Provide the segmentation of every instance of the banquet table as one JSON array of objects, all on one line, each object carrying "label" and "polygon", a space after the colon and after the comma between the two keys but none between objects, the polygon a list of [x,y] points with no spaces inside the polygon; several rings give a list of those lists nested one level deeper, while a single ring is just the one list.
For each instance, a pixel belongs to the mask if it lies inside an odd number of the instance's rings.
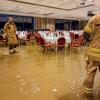
[{"label": "banquet table", "polygon": [[40,31],[39,34],[44,38],[46,42],[50,42],[52,46],[53,45],[56,44],[58,39],[61,38],[65,38],[66,42],[66,45],[71,43],[70,33],[66,32],[65,31],[63,36],[60,35],[56,36],[55,37],[54,33],[50,33],[49,35],[46,35],[46,32],[42,31]]}]

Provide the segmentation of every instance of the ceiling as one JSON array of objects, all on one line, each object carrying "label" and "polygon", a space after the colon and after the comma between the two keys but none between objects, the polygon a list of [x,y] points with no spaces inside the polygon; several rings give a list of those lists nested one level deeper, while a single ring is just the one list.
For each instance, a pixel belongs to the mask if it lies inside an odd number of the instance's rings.
[{"label": "ceiling", "polygon": [[13,14],[18,15],[29,16],[46,17],[50,18],[65,19],[76,19],[80,20],[89,18],[87,16],[88,11],[94,11],[92,12],[96,13],[100,12],[100,0],[87,0],[86,4],[84,5],[80,5],[82,0],[0,0],[0,14]]}]

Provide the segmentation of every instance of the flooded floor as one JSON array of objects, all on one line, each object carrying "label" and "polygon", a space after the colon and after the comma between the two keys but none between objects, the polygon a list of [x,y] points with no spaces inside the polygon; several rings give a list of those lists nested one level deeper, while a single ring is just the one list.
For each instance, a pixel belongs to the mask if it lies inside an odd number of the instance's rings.
[{"label": "flooded floor", "polygon": [[[85,66],[86,58],[84,55],[84,49],[77,50],[73,50],[72,52],[67,51],[65,52],[62,51],[57,53],[55,52],[50,52],[44,53],[41,49],[34,45],[31,46],[18,48],[18,52],[17,53],[13,55],[9,55],[7,49],[0,48],[0,100],[88,100],[88,99],[82,96],[82,84],[85,74]],[[89,100],[100,100],[100,74],[99,72],[97,72],[94,89],[95,95],[93,98],[89,99]]]}]

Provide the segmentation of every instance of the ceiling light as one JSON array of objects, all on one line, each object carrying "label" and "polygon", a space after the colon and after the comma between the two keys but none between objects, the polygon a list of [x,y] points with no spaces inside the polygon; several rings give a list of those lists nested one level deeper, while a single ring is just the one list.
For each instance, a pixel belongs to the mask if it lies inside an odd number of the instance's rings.
[{"label": "ceiling light", "polygon": [[85,5],[87,0],[81,0],[81,4],[80,2],[81,5]]},{"label": "ceiling light", "polygon": [[90,2],[94,2],[96,0],[89,0]]},{"label": "ceiling light", "polygon": [[96,0],[81,0],[80,6],[81,5],[86,5],[87,2],[94,2]]},{"label": "ceiling light", "polygon": [[48,13],[46,14],[42,14],[45,16],[51,15],[55,13]]}]

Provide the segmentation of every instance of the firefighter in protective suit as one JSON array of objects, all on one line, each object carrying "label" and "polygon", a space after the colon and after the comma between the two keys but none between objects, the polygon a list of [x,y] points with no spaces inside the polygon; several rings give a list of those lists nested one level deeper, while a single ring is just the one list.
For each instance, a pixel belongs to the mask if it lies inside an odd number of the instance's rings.
[{"label": "firefighter in protective suit", "polygon": [[10,15],[8,18],[8,22],[5,24],[4,29],[4,33],[6,37],[8,43],[10,54],[12,54],[16,52],[16,50],[15,49],[18,43],[18,40],[16,34],[17,29],[15,23],[14,25],[13,19]]},{"label": "firefighter in protective suit", "polygon": [[84,93],[87,94],[92,94],[93,92],[94,81],[95,75],[97,71],[97,69],[100,69],[100,13],[96,15],[92,17],[91,17],[84,30],[84,39],[88,41],[90,41],[89,46],[87,48],[86,52],[88,56],[88,59],[86,69],[87,73],[86,77],[84,81]]}]

